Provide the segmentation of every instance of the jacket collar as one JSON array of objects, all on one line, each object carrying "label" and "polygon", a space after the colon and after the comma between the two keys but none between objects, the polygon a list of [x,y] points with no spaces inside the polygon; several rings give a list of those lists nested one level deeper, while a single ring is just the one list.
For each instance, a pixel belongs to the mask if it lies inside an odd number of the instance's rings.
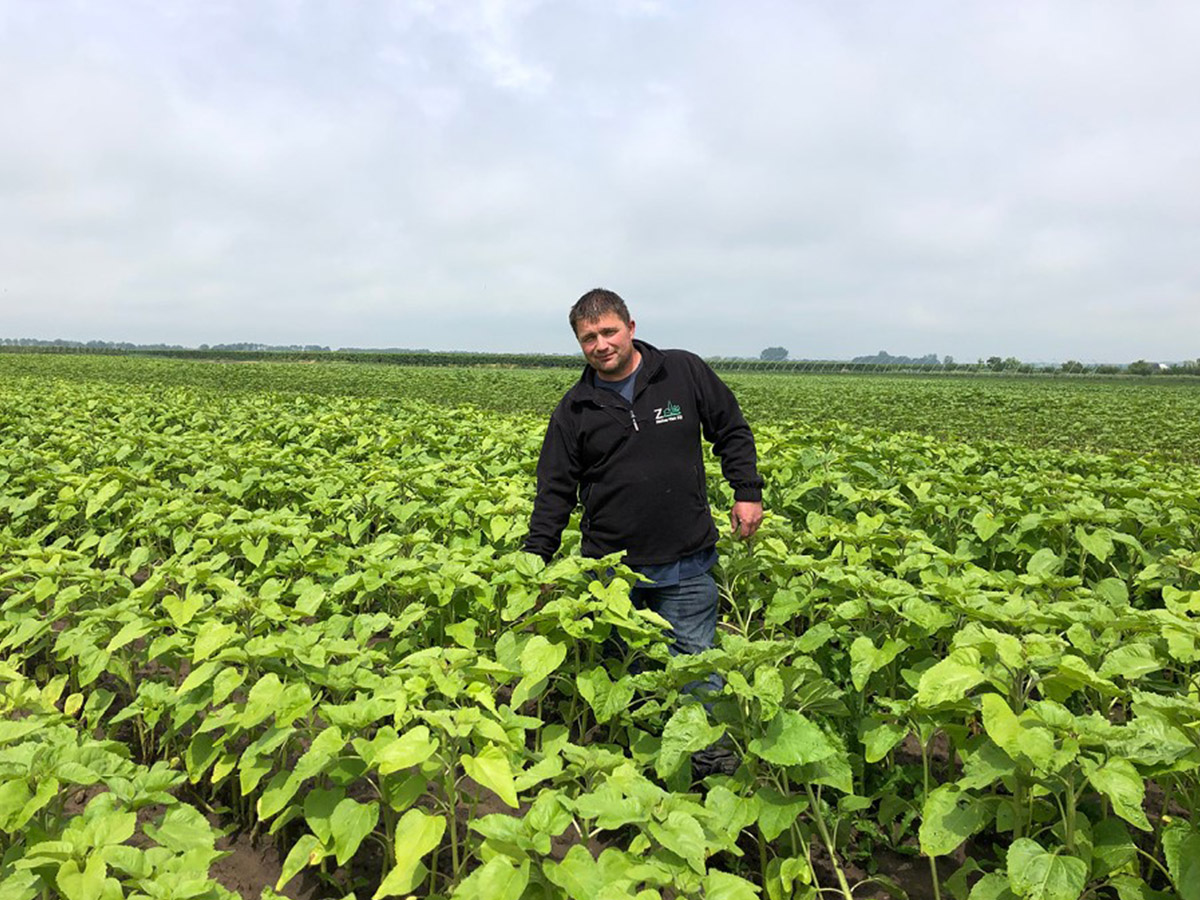
[{"label": "jacket collar", "polygon": [[[657,375],[664,365],[665,355],[660,349],[634,338],[633,345],[641,353],[642,361],[635,384],[635,395],[646,384]],[[572,399],[579,401],[596,399],[598,390],[604,390],[595,386],[595,370],[589,365],[585,365],[579,380],[571,390]]]}]

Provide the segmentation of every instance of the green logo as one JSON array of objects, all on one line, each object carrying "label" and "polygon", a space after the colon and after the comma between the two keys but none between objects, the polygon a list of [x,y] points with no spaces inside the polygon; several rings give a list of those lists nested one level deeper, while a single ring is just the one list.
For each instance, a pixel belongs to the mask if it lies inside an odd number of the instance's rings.
[{"label": "green logo", "polygon": [[664,407],[655,409],[655,424],[663,424],[675,421],[681,421],[683,417],[680,407],[674,403],[669,401]]}]

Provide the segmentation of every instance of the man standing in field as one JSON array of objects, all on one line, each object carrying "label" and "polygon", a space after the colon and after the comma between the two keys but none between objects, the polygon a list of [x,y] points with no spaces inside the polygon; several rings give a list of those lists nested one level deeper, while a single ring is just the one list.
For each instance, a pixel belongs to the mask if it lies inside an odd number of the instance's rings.
[{"label": "man standing in field", "polygon": [[[682,350],[660,350],[635,338],[635,325],[622,298],[612,291],[597,288],[583,295],[573,306],[568,318],[588,364],[577,383],[567,392],[552,413],[537,467],[537,492],[525,549],[548,561],[559,546],[562,533],[577,503],[582,502],[582,553],[589,558],[625,550],[625,564],[651,580],[634,588],[633,602],[656,611],[672,625],[674,652],[696,653],[714,646],[719,592],[710,571],[717,561],[717,536],[707,499],[701,435],[710,442],[735,495],[730,517],[732,532],[745,539],[754,534],[762,521],[762,480],[757,471],[754,438],[732,392],[698,356]],[[711,760],[693,758],[696,771],[727,769],[733,755],[717,750]]]}]

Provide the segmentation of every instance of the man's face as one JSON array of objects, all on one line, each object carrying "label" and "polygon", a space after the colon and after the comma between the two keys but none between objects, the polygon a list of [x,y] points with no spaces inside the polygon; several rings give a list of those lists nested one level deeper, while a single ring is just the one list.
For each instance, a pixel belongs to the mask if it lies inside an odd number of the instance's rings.
[{"label": "man's face", "polygon": [[606,313],[598,319],[580,322],[577,331],[577,338],[587,361],[595,370],[602,380],[617,381],[629,376],[636,367],[636,353],[633,343],[635,324],[632,320],[627,324],[615,313]]}]

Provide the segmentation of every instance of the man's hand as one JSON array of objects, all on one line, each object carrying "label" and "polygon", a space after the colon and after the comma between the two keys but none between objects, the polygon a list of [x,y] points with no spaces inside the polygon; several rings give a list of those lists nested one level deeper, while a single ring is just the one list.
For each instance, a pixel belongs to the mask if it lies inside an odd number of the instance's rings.
[{"label": "man's hand", "polygon": [[763,508],[761,502],[742,501],[734,503],[730,516],[732,534],[743,539],[751,537],[758,530],[763,518]]}]

